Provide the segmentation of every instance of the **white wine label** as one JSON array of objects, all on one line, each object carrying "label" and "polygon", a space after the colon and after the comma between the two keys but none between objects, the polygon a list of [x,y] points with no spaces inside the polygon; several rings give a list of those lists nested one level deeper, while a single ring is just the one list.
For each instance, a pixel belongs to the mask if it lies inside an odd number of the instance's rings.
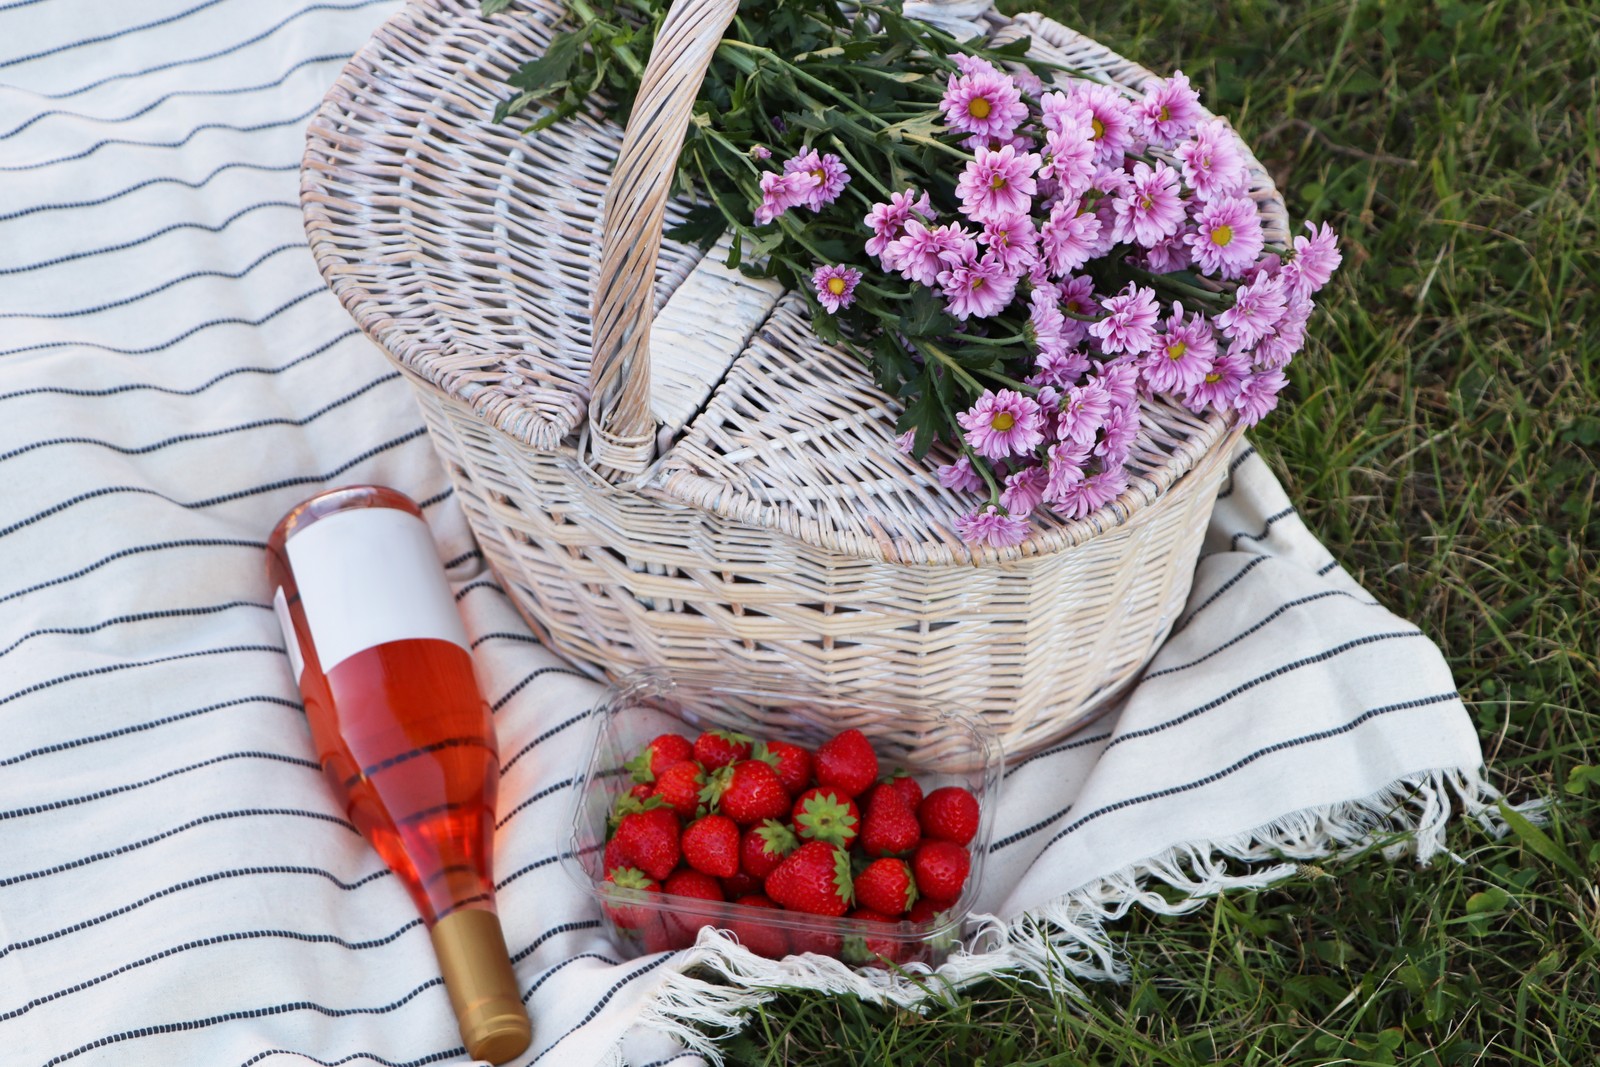
[{"label": "white wine label", "polygon": [[274,608],[284,636],[286,649],[291,665],[294,679],[298,685],[304,669],[304,663],[297,636],[287,604],[284,589],[280,585],[274,592]]},{"label": "white wine label", "polygon": [[317,520],[290,537],[285,546],[321,669],[326,673],[351,655],[390,641],[429,638],[451,641],[470,651],[467,637],[426,523],[412,514],[394,508],[372,507],[346,510]]}]

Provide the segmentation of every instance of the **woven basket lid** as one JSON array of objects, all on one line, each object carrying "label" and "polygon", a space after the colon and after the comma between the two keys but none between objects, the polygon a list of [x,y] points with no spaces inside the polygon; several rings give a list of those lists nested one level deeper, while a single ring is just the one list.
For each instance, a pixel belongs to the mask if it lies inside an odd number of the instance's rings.
[{"label": "woven basket lid", "polygon": [[[1065,521],[1037,512],[1031,536],[1013,549],[969,549],[954,533],[955,520],[977,502],[939,487],[931,468],[952,458],[937,449],[923,463],[899,453],[894,427],[901,406],[881,392],[856,356],[821,343],[810,330],[803,299],[723,267],[717,256],[658,236],[688,211],[665,191],[686,121],[639,105],[627,147],[603,100],[545,131],[523,135],[533,115],[499,125],[489,121],[511,71],[546,48],[564,12],[552,0],[528,0],[484,19],[474,0],[412,0],[351,60],[309,128],[301,200],[313,252],[328,283],[365,331],[423,386],[449,395],[520,447],[587,458],[603,434],[599,417],[628,387],[650,433],[649,455],[626,481],[633,491],[775,530],[843,555],[913,564],[994,563],[1057,551],[1127,521],[1230,435],[1232,416],[1197,416],[1163,397],[1144,404],[1124,495],[1083,520]],[[1030,36],[1034,53],[1135,88],[1151,74],[1047,18],[989,18],[997,36]],[[1266,172],[1245,150],[1268,242],[1288,243],[1286,212]],[[597,317],[607,353],[628,339],[645,354],[631,366],[612,360],[607,382],[590,362]],[[643,328],[613,307],[631,275]],[[735,0],[679,0],[662,38],[687,8],[736,7]],[[680,68],[679,93],[691,100],[701,74]],[[661,200],[655,222],[634,218],[650,197]],[[606,200],[615,167],[618,177],[607,235]],[[678,61],[658,48],[651,67]],[[712,48],[721,30],[699,26]]]}]

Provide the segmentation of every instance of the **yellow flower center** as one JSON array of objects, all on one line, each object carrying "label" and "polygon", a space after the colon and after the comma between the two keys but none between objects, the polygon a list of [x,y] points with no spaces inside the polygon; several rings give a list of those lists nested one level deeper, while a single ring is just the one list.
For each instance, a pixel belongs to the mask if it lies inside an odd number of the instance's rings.
[{"label": "yellow flower center", "polygon": [[992,107],[988,100],[980,96],[972,99],[969,103],[967,108],[970,116],[979,119],[987,118],[991,113]]},{"label": "yellow flower center", "polygon": [[1163,105],[1160,110],[1158,118],[1158,122],[1165,122],[1170,121],[1171,115],[1168,106]]},{"label": "yellow flower center", "polygon": [[996,174],[991,178],[991,188],[995,190],[1004,189],[1007,185],[1007,181],[1002,175]]},{"label": "yellow flower center", "polygon": [[1211,231],[1210,240],[1216,245],[1220,247],[1224,247],[1231,243],[1233,236],[1233,231],[1231,226],[1225,224],[1216,227]]},{"label": "yellow flower center", "polygon": [[1102,122],[1097,116],[1092,119],[1093,139],[1097,141],[1104,138],[1106,132],[1106,128]]},{"label": "yellow flower center", "polygon": [[1153,208],[1153,199],[1147,195],[1140,198],[1140,205],[1142,209],[1149,210]]},{"label": "yellow flower center", "polygon": [[985,280],[982,276],[972,277],[970,284],[970,288],[973,292],[984,286]]},{"label": "yellow flower center", "polygon": [[1176,361],[1182,358],[1187,352],[1187,344],[1182,341],[1176,341],[1166,349],[1166,353],[1169,359]]},{"label": "yellow flower center", "polygon": [[836,276],[829,279],[826,283],[826,287],[830,293],[836,296],[843,295],[847,287],[845,279],[841,277]]},{"label": "yellow flower center", "polygon": [[826,173],[822,168],[810,170],[809,174],[818,180],[819,183],[826,183]]},{"label": "yellow flower center", "polygon": [[1068,301],[1066,305],[1067,311],[1074,315],[1080,315],[1084,313],[1082,305],[1075,299]]},{"label": "yellow flower center", "polygon": [[1222,374],[1214,371],[1208,373],[1204,379],[1207,384],[1214,384],[1221,380]]},{"label": "yellow flower center", "polygon": [[1014,427],[1015,421],[1014,416],[1010,413],[1006,411],[997,412],[992,418],[991,423],[992,428],[999,431],[1007,431]]}]

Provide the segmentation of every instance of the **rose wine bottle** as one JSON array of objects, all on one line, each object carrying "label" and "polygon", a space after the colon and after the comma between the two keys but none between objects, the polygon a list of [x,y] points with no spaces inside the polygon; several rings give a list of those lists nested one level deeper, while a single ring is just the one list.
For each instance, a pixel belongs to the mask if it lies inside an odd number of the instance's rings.
[{"label": "rose wine bottle", "polygon": [[323,492],[289,511],[269,538],[267,567],[275,604],[323,773],[351,820],[405,885],[429,930],[468,1053],[500,1064],[523,1052],[531,1040],[531,1025],[519,994],[493,901],[492,844],[499,761],[491,714],[476,685],[467,638],[427,526],[415,502],[393,489],[361,486]]}]

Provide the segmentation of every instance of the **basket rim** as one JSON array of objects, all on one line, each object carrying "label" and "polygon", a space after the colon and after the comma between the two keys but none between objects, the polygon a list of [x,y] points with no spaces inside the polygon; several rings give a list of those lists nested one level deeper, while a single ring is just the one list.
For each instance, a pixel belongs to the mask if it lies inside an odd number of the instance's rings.
[{"label": "basket rim", "polygon": [[[521,448],[566,455],[599,483],[607,481],[587,463],[581,439],[591,431],[585,420],[588,393],[574,388],[560,412],[539,409],[529,399],[495,392],[451,364],[454,346],[407,332],[404,321],[385,315],[374,320],[362,306],[373,302],[370,293],[337,269],[349,261],[324,230],[334,227],[325,202],[339,198],[323,184],[330,176],[321,161],[333,144],[350,141],[347,102],[340,94],[383,68],[390,51],[383,29],[396,24],[416,29],[418,12],[449,12],[459,5],[448,0],[408,0],[345,65],[309,123],[300,174],[300,199],[307,237],[320,273],[367,336],[404,370],[417,388],[426,385],[470,410],[474,419]],[[738,486],[682,469],[666,470],[673,449],[664,450],[633,480],[609,483],[616,491],[652,498],[768,529],[813,546],[855,558],[911,565],[992,565],[1017,563],[1057,553],[1125,525],[1167,493],[1212,450],[1229,448],[1242,433],[1237,414],[1211,412],[1180,441],[1164,448],[1165,460],[1158,467],[1129,471],[1129,487],[1115,499],[1083,518],[1033,525],[1025,541],[1006,548],[968,546],[954,537],[946,541],[889,535],[869,536],[810,518],[787,506],[757,500]],[[1156,75],[1101,43],[1034,11],[1009,17],[990,12],[991,39],[1032,35],[1058,48],[1069,45],[1095,52],[1118,84],[1133,87]],[[1237,138],[1250,170],[1264,179],[1268,194],[1261,208],[1287,231],[1287,211],[1281,195],[1243,138]],[[465,17],[481,19],[472,0],[459,0]]]}]

